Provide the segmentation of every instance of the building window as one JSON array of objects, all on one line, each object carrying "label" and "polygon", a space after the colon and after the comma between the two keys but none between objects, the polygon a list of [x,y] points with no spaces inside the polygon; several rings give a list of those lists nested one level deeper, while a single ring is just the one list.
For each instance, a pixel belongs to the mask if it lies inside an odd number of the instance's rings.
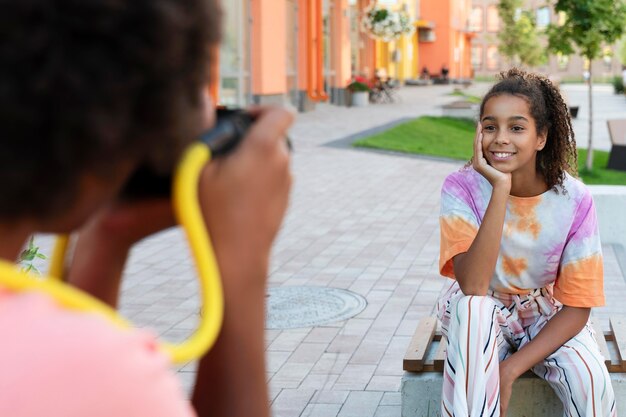
[{"label": "building window", "polygon": [[498,10],[496,5],[490,5],[487,9],[487,31],[492,32],[497,32],[499,29],[499,17]]},{"label": "building window", "polygon": [[541,7],[536,10],[536,19],[537,27],[539,28],[543,28],[547,27],[550,22],[550,11],[549,7]]},{"label": "building window", "polygon": [[603,49],[603,53],[602,57],[605,67],[605,71],[611,71],[613,59],[613,52],[610,47],[606,47]]},{"label": "building window", "polygon": [[483,32],[483,7],[479,6],[472,7],[472,10],[470,20],[470,26],[469,30],[476,32]]},{"label": "building window", "polygon": [[556,56],[558,68],[561,71],[567,71],[570,59],[569,56],[558,53],[557,52]]},{"label": "building window", "polygon": [[492,45],[487,48],[487,69],[490,70],[497,70],[499,66],[499,64],[498,49],[496,45]]},{"label": "building window", "polygon": [[249,10],[246,2],[224,2],[224,32],[220,50],[220,73],[219,96],[219,104],[234,106],[246,106],[251,100],[251,88],[249,45],[249,26],[243,23],[248,22]]},{"label": "building window", "polygon": [[471,49],[471,61],[473,69],[478,71],[482,69],[483,63],[483,49],[482,45],[473,45]]}]

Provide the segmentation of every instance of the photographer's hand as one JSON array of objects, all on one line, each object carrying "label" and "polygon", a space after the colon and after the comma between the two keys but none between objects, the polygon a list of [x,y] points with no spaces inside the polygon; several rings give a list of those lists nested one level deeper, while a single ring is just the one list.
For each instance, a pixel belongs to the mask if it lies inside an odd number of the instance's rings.
[{"label": "photographer's hand", "polygon": [[162,198],[151,198],[151,199],[115,202],[104,208],[91,218],[89,222],[79,231],[73,257],[68,272],[67,281],[73,285],[87,292],[114,307],[117,305],[122,274],[130,249],[135,243],[148,236],[176,225],[170,200]]},{"label": "photographer's hand", "polygon": [[[216,344],[200,363],[193,401],[199,416],[264,417],[269,415],[268,395],[265,379],[264,350],[265,288],[270,250],[286,210],[291,182],[288,151],[285,139],[286,131],[293,121],[293,115],[284,109],[268,107],[253,109],[256,121],[236,151],[227,157],[215,161],[208,166],[202,176],[200,192],[203,210],[212,239],[222,274],[225,300],[225,310],[223,327]],[[240,396],[245,392],[245,400]]]},{"label": "photographer's hand", "polygon": [[[199,416],[269,416],[269,410],[264,361],[264,315],[265,288],[271,247],[287,207],[291,178],[289,166],[289,154],[285,136],[294,116],[284,109],[269,107],[251,109],[257,120],[234,153],[212,161],[203,171],[199,188],[202,211],[209,230],[222,276],[225,302],[225,310],[223,326],[216,344],[200,363],[193,400]],[[170,200],[152,200],[116,203],[100,212],[81,230],[69,274],[70,282],[112,305],[116,305],[122,272],[130,247],[142,238],[175,224]],[[241,392],[247,392],[245,401],[241,400]]]}]

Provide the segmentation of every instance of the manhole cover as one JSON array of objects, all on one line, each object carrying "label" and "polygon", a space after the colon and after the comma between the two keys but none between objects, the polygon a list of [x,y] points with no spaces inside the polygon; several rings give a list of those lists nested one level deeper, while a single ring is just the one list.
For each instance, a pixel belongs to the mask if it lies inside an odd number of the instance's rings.
[{"label": "manhole cover", "polygon": [[347,319],[363,311],[367,304],[366,300],[362,296],[346,290],[334,288],[309,286],[290,286],[286,287],[278,287],[269,289],[268,293],[266,329],[281,329],[305,327],[309,327]]}]

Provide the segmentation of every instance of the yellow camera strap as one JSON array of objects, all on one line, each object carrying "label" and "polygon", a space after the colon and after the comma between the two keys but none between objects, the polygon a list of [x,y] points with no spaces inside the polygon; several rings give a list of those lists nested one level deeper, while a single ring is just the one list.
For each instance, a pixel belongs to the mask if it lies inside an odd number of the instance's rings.
[{"label": "yellow camera strap", "polygon": [[[220,273],[201,210],[198,195],[198,186],[202,169],[210,159],[210,149],[200,142],[190,146],[185,152],[175,172],[172,197],[176,218],[184,230],[198,271],[200,283],[200,294],[203,312],[197,329],[189,338],[180,343],[159,342],[159,347],[165,351],[174,363],[183,363],[199,358],[211,348],[216,340],[222,324],[224,304]],[[44,292],[57,301],[61,306],[72,309],[91,312],[103,315],[119,326],[130,328],[131,324],[119,315],[116,310],[92,296],[60,281],[57,277],[61,276],[67,247],[67,237],[63,236],[57,240],[53,253],[50,268],[51,276],[40,278],[33,277],[21,272],[14,265],[0,261],[0,285],[12,291],[33,291]]]}]

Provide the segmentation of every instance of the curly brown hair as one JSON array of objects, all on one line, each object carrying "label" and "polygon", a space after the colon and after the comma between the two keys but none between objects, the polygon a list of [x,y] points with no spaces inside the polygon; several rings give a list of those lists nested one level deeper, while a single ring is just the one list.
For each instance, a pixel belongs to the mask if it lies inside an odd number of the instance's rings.
[{"label": "curly brown hair", "polygon": [[22,217],[50,218],[70,206],[76,199],[79,179],[83,173],[92,173],[106,179],[125,158],[156,159],[156,155],[175,154],[191,130],[197,130],[200,122],[201,94],[209,81],[211,49],[219,44],[221,13],[217,0],[0,0],[0,35],[3,39],[0,51],[0,216],[3,221]]},{"label": "curly brown hair", "polygon": [[548,78],[538,74],[526,72],[517,68],[513,68],[499,74],[499,81],[490,89],[481,102],[480,111],[481,120],[486,102],[492,97],[504,94],[509,94],[523,98],[528,102],[530,113],[535,121],[537,132],[547,132],[547,138],[545,147],[537,153],[537,170],[543,177],[549,188],[558,191],[556,187],[563,185],[566,172],[577,178],[577,155],[575,138],[568,107],[558,89]]}]

